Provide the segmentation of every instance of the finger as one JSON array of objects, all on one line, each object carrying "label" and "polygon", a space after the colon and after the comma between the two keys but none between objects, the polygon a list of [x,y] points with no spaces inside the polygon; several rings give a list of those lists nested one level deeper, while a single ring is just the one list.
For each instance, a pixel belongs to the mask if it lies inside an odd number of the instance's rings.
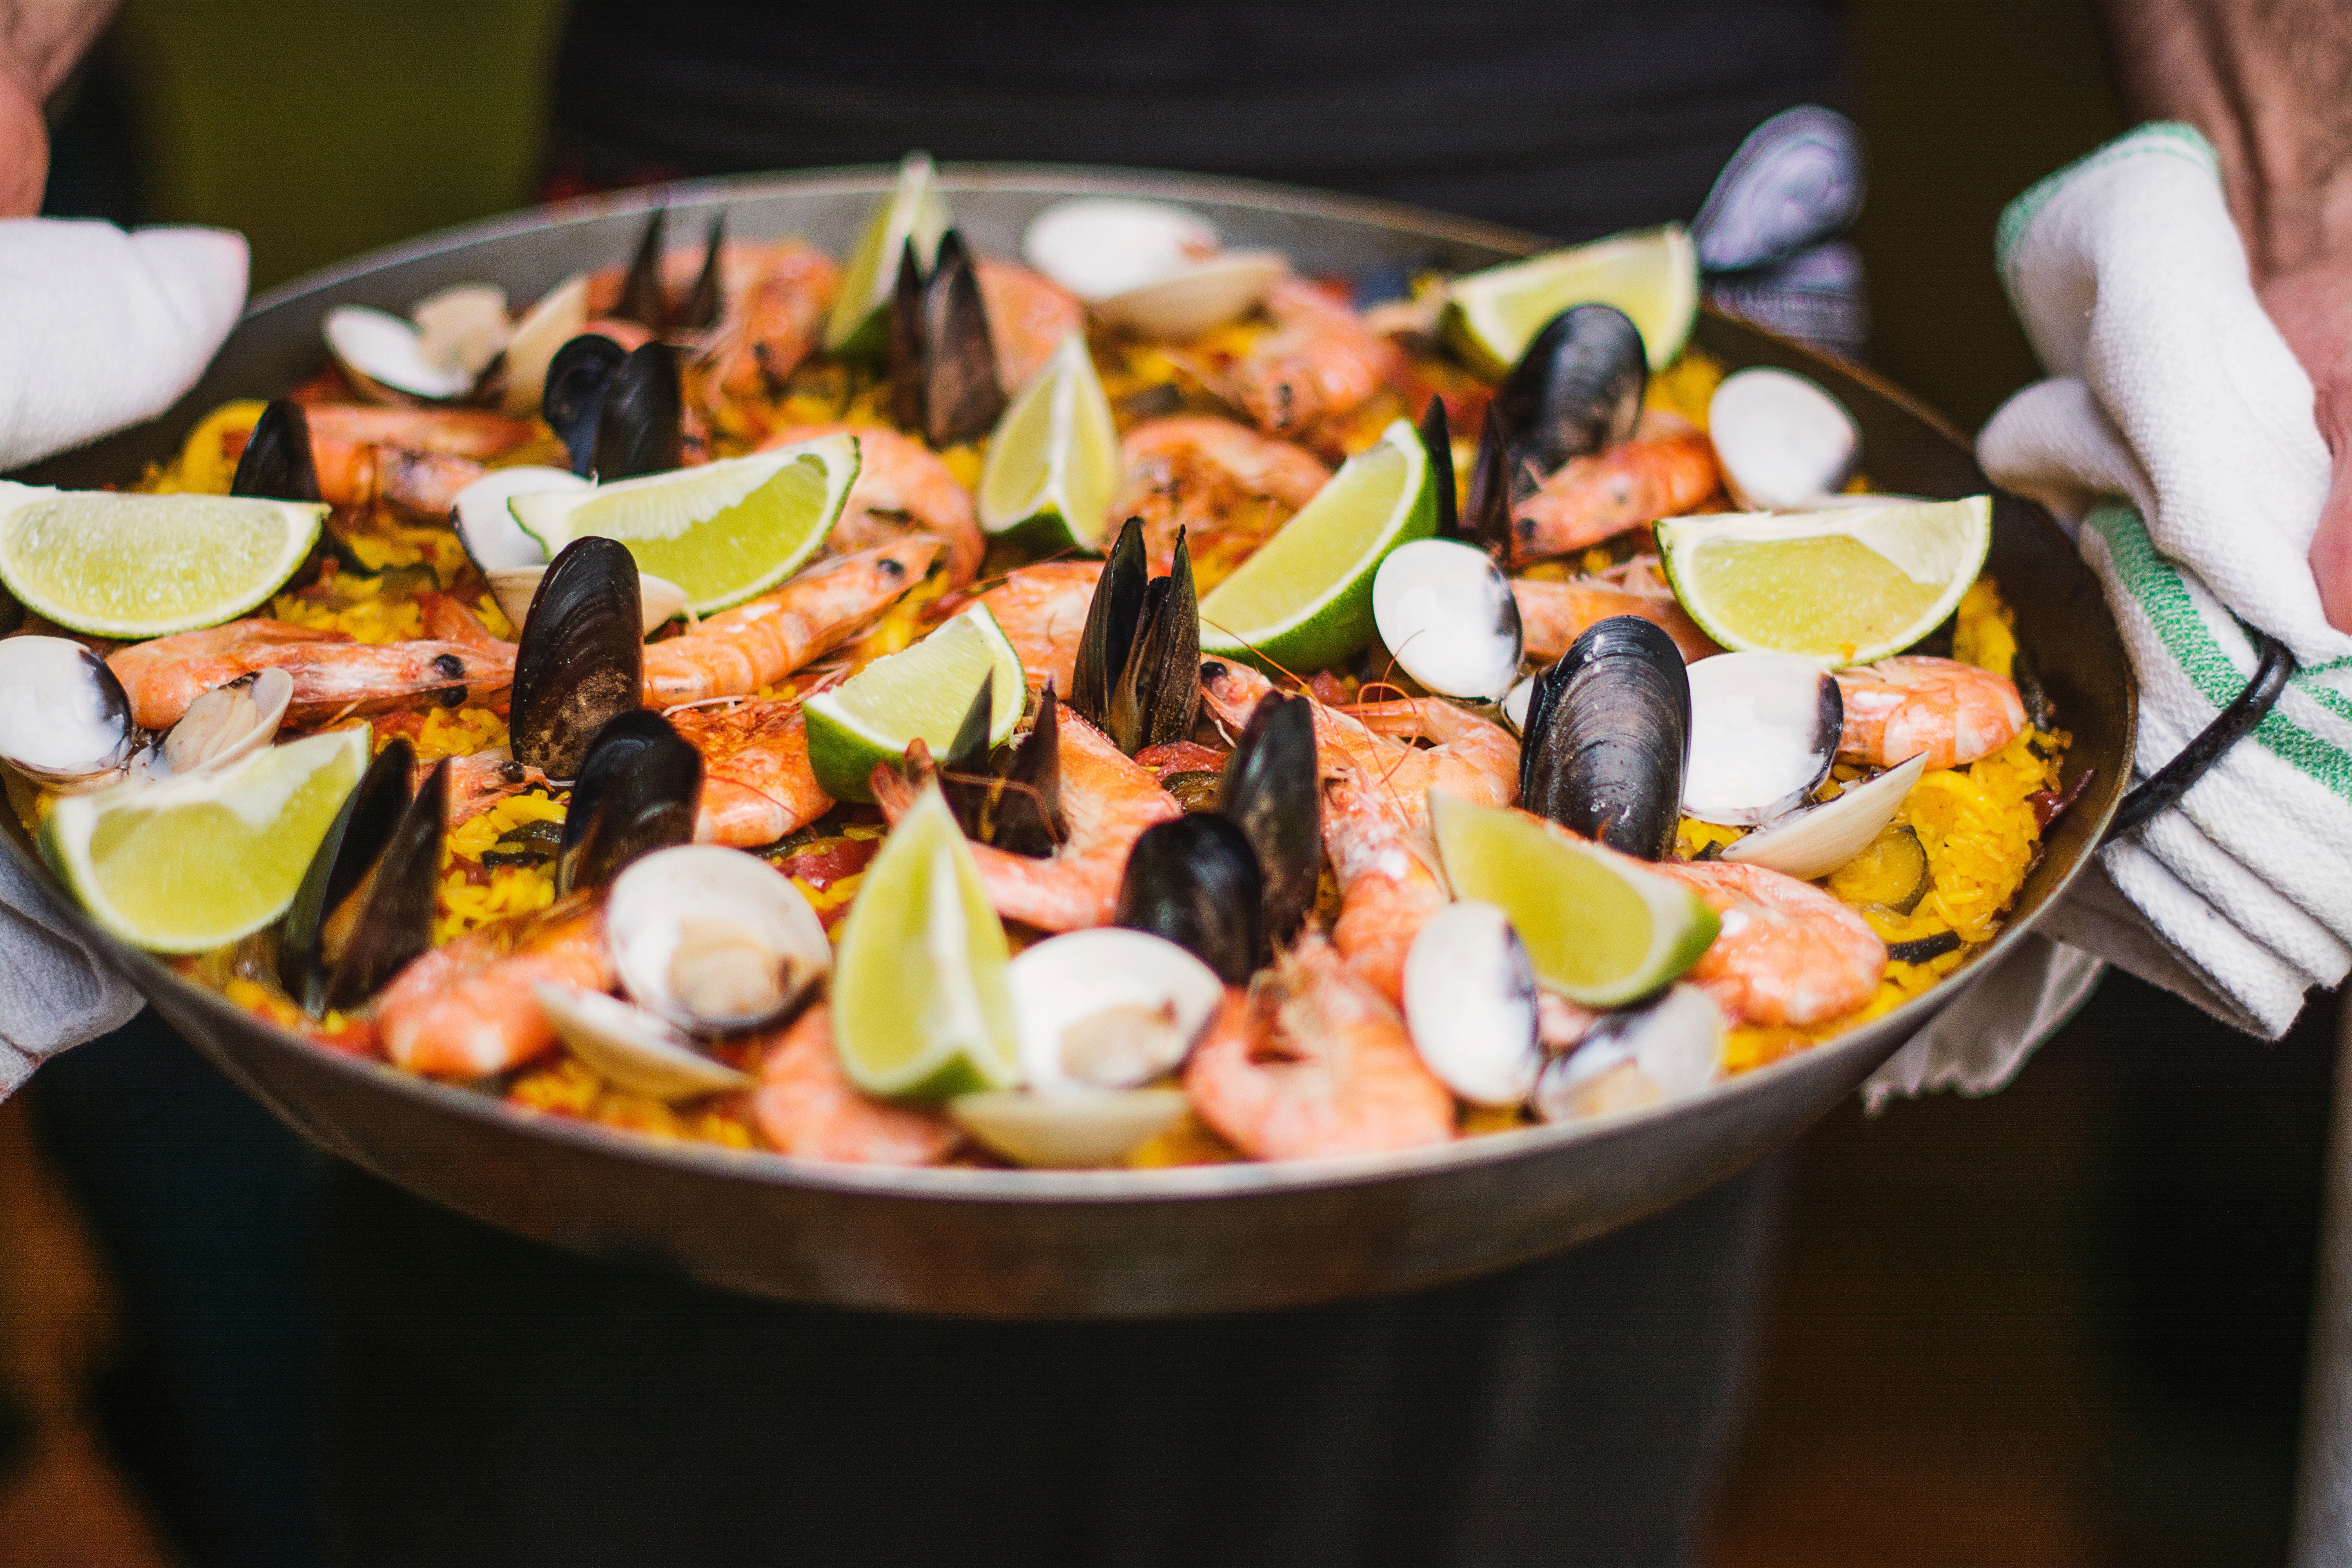
[{"label": "finger", "polygon": [[2352,633],[2352,430],[2347,430],[2344,416],[2352,411],[2332,390],[2322,390],[2315,398],[2315,410],[2322,431],[2329,442],[2334,462],[2330,489],[2312,541],[2308,558],[2317,584],[2323,612],[2335,628]]}]

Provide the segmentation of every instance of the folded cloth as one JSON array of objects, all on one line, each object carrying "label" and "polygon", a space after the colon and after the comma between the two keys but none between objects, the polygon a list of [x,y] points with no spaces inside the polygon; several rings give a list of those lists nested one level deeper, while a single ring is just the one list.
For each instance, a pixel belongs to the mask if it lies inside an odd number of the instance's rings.
[{"label": "folded cloth", "polygon": [[103,222],[10,219],[0,226],[0,471],[5,471],[160,414],[194,384],[238,318],[247,282],[247,251],[239,235],[210,228],[163,227],[127,232]]},{"label": "folded cloth", "polygon": [[[104,223],[0,219],[0,471],[20,466],[161,413],[194,384],[239,316],[247,284],[247,248],[236,234],[201,228],[154,228],[127,233]],[[17,1087],[46,1055],[118,1027],[137,1012],[141,998],[53,910],[36,881],[9,860],[0,859],[0,1099]]]},{"label": "folded cloth", "polygon": [[2074,892],[2039,928],[2055,942],[2024,949],[1872,1081],[1874,1095],[2007,1077],[2057,1021],[2046,1002],[2084,969],[2058,942],[2116,963],[2248,1032],[2276,1039],[2294,1021],[2308,987],[2334,985],[2352,965],[2352,638],[2327,625],[2306,558],[2331,474],[2307,376],[2257,300],[2210,143],[2189,126],[2146,125],[2036,185],[2011,205],[1999,225],[1996,259],[2013,305],[2051,378],[2016,395],[1980,434],[1979,458],[1996,484],[2042,501],[2073,533],[2116,613],[2140,690],[2136,777],[2169,763],[2244,689],[2258,658],[2249,626],[2280,639],[2302,666],[2275,709],[2170,809],[2102,853]]}]

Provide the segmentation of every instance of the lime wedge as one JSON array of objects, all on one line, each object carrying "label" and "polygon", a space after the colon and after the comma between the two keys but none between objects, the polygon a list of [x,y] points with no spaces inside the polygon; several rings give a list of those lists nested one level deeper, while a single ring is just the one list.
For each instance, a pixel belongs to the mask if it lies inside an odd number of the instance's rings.
[{"label": "lime wedge", "polygon": [[1303,674],[1336,664],[1366,645],[1373,634],[1372,584],[1381,560],[1397,545],[1434,532],[1435,497],[1425,448],[1411,424],[1399,419],[1389,426],[1376,444],[1349,460],[1289,522],[1201,602],[1202,648]]},{"label": "lime wedge", "polygon": [[886,347],[885,323],[906,241],[912,238],[919,262],[927,268],[934,264],[939,242],[952,220],[928,153],[915,151],[902,159],[894,188],[874,209],[852,255],[825,326],[824,346],[830,354],[864,358],[880,357]]},{"label": "lime wedge", "polygon": [[41,852],[91,915],[109,931],[137,946],[167,952],[198,952],[230,942],[275,921],[287,910],[326,830],[369,763],[370,731],[364,726],[268,748],[221,772],[154,784],[135,784],[59,800],[42,826]]},{"label": "lime wedge", "polygon": [[898,823],[866,872],[840,941],[831,991],[833,1035],[844,1068],[853,1082],[871,1094],[910,1099],[942,1099],[973,1091],[1013,1087],[1020,1079],[1010,986],[1008,942],[953,815],[935,786]]},{"label": "lime wedge", "polygon": [[317,542],[328,509],[325,505],[199,494],[144,495],[69,491],[0,481],[0,580],[25,606],[60,626],[83,633],[123,639],[147,638],[220,624],[254,610],[294,574]]},{"label": "lime wedge", "polygon": [[1498,377],[1517,361],[1540,328],[1561,310],[1593,301],[1611,304],[1624,311],[1640,331],[1652,370],[1663,369],[1681,353],[1695,318],[1698,296],[1695,249],[1683,226],[1671,224],[1658,228],[1627,233],[1455,278],[1448,288],[1447,334],[1486,375]]},{"label": "lime wedge", "polygon": [[1838,507],[1812,513],[1708,515],[1662,521],[1655,530],[1667,576],[1684,606],[1708,635],[1729,649],[1783,651],[1841,665],[1869,663],[1914,644],[1948,616],[1982,567],[1990,538],[1990,498],[1979,496],[1960,500]]},{"label": "lime wedge", "polygon": [[1524,813],[1473,805],[1433,789],[1429,800],[1444,867],[1457,898],[1498,905],[1519,933],[1540,984],[1588,1007],[1622,1005],[1659,990],[1693,964],[1717,935],[1718,917],[1687,888]]},{"label": "lime wedge", "polygon": [[809,754],[818,784],[836,800],[871,802],[868,780],[877,763],[898,760],[911,740],[921,737],[936,754],[952,741],[983,679],[992,676],[990,746],[1008,742],[1024,704],[1025,689],[1022,661],[985,605],[976,603],[904,651],[877,659],[837,688],[810,699],[804,705]]},{"label": "lime wedge", "polygon": [[1108,507],[1120,476],[1118,439],[1110,407],[1092,363],[1083,333],[1074,331],[1066,335],[1052,357],[1009,405],[992,436],[977,493],[979,521],[992,534],[1016,531],[1023,544],[1043,554],[1076,548],[1098,554],[1103,549]]},{"label": "lime wedge", "polygon": [[623,542],[644,572],[679,585],[696,614],[709,614],[761,594],[793,573],[825,542],[860,469],[857,438],[839,433],[766,452],[580,489],[545,491],[511,497],[508,507],[520,526],[552,555],[579,536],[598,535]]}]

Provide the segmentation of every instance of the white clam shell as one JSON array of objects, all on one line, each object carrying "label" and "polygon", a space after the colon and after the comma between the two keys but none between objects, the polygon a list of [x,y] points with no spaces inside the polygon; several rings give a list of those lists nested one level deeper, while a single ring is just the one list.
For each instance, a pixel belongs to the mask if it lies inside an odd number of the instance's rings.
[{"label": "white clam shell", "polygon": [[520,416],[541,412],[547,368],[562,346],[584,330],[588,318],[589,279],[583,272],[570,277],[549,290],[516,321],[506,345],[502,402],[505,412]]},{"label": "white clam shell", "polygon": [[1466,901],[1447,906],[1425,921],[1408,952],[1403,972],[1404,1011],[1413,1043],[1424,1064],[1460,1098],[1483,1106],[1511,1106],[1527,1100],[1545,1059],[1538,1039],[1538,990],[1528,953],[1501,910],[1489,904]]},{"label": "white clam shell", "polygon": [[1826,876],[1861,852],[1896,815],[1904,800],[1926,769],[1925,754],[1910,759],[1871,780],[1849,788],[1832,800],[1795,814],[1743,838],[1723,850],[1723,859],[1749,863],[1806,880]]},{"label": "white clam shell", "polygon": [[1514,685],[1502,701],[1501,710],[1504,719],[1515,734],[1522,734],[1537,677],[1531,676]]},{"label": "white clam shell", "polygon": [[833,952],[816,912],[791,879],[767,863],[743,851],[702,844],[656,851],[632,863],[614,882],[606,907],[607,939],[622,987],[638,1005],[683,1029],[737,1023],[699,1018],[672,987],[671,968],[691,925],[707,929],[724,925],[810,975],[829,972]]},{"label": "white clam shell", "polygon": [[[484,575],[508,620],[520,632],[548,567],[541,564],[491,569]],[[685,589],[662,578],[640,574],[639,585],[644,631],[648,635],[684,612],[688,599]]]},{"label": "white clam shell", "polygon": [[461,398],[473,390],[477,377],[460,367],[435,364],[425,353],[422,335],[412,321],[370,307],[346,304],[327,310],[320,327],[330,356],[363,393],[438,402]]},{"label": "white clam shell", "polygon": [[[1107,926],[1055,936],[1024,950],[1010,965],[1009,976],[1024,1080],[1039,1097],[1129,1088],[1162,1076],[1179,1066],[1223,1002],[1223,983],[1202,960],[1171,942],[1146,932]],[[1165,1029],[1104,1032],[1087,1026],[1113,1009],[1137,1008],[1164,1015]]]},{"label": "white clam shell", "polygon": [[0,639],[0,759],[27,776],[54,789],[69,792],[98,788],[121,777],[131,760],[140,734],[131,720],[127,696],[103,662],[77,641],[56,637],[17,636]]},{"label": "white clam shell", "polygon": [[1659,999],[1641,1008],[1604,1016],[1569,1056],[1552,1060],[1540,1074],[1533,1097],[1536,1109],[1550,1122],[1581,1120],[1680,1098],[1702,1089],[1720,1076],[1723,1019],[1714,1002],[1695,985],[1676,984]]},{"label": "white clam shell", "polygon": [[1446,696],[1496,700],[1511,691],[1524,650],[1521,622],[1507,578],[1484,551],[1453,540],[1418,540],[1396,548],[1383,561],[1373,582],[1372,608],[1381,640],[1406,673],[1429,690]]},{"label": "white clam shell", "polygon": [[545,565],[548,559],[546,549],[516,521],[508,503],[518,495],[573,491],[591,488],[591,482],[563,468],[527,465],[492,469],[459,490],[452,502],[453,523],[470,559],[486,573],[502,569]]},{"label": "white clam shell", "polygon": [[697,1050],[685,1036],[654,1014],[604,994],[549,982],[535,983],[532,991],[550,1022],[569,1048],[607,1079],[627,1091],[667,1101],[749,1088],[753,1080],[747,1075]]},{"label": "white clam shell", "polygon": [[1686,666],[1693,716],[1682,809],[1700,820],[1729,826],[1752,826],[1800,808],[1831,770],[1843,726],[1843,701],[1835,680],[1817,663],[1792,655],[1762,651],[1717,654]]},{"label": "white clam shell", "polygon": [[1081,198],[1055,204],[1041,212],[1024,233],[1023,252],[1030,265],[1092,306],[1105,319],[1165,340],[1187,341],[1239,318],[1255,307],[1270,285],[1289,270],[1285,257],[1267,250],[1223,251],[1213,226],[1185,208],[1163,203],[1120,198]]},{"label": "white clam shell", "polygon": [[1185,1110],[1189,1099],[1181,1089],[1106,1090],[1045,1095],[1019,1090],[989,1091],[960,1097],[949,1103],[950,1115],[974,1138],[998,1154],[1024,1166],[1081,1168],[1116,1164],[1137,1147],[1171,1125]]},{"label": "white clam shell", "polygon": [[245,759],[271,742],[290,704],[295,684],[289,671],[270,667],[199,695],[146,759],[146,771],[152,775],[178,777],[221,770]]},{"label": "white clam shell", "polygon": [[1187,265],[1165,277],[1096,301],[1095,308],[1105,319],[1163,341],[1188,342],[1244,316],[1256,307],[1273,283],[1288,272],[1287,260],[1276,251],[1223,251],[1210,258]]},{"label": "white clam shell", "polygon": [[428,363],[459,369],[477,381],[507,345],[510,328],[504,289],[487,283],[464,283],[443,289],[416,302],[409,315],[419,334],[419,352]]},{"label": "white clam shell", "polygon": [[1861,448],[1860,430],[1842,404],[1810,379],[1775,368],[1759,367],[1737,372],[1721,382],[1709,403],[1708,431],[1728,492],[1749,510],[1791,510],[1812,507],[1837,491],[1853,470]]}]

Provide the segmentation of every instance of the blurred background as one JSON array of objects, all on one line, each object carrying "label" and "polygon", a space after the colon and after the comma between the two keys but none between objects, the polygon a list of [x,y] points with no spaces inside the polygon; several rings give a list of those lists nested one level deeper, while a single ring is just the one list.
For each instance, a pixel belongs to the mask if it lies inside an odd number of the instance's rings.
[{"label": "blurred background", "polygon": [[[2275,1047],[2230,1036],[2137,983],[2111,978],[2093,1005],[1997,1098],[1837,1111],[1790,1152],[1775,1281],[1751,1378],[1749,1418],[1716,1526],[1718,1564],[2255,1564],[2284,1558],[2335,1036],[2332,997]],[[205,1538],[205,1498],[144,1495],[122,1479],[178,1398],[233,1405],[254,1441],[187,1489],[276,1489],[296,1508],[304,1477],[303,1276],[297,1258],[223,1260],[255,1289],[162,1302],[121,1289],[125,1258],[202,1243],[204,1205],[299,1205],[303,1154],[185,1056],[152,1040],[69,1058],[43,1075],[58,1088],[0,1106],[0,1564],[269,1560]],[[52,212],[226,225],[251,237],[257,289],[367,248],[530,201],[561,0],[133,0],[61,108]],[[1871,200],[1856,236],[1872,278],[1874,365],[1971,430],[2034,371],[1990,268],[1992,219],[2009,196],[2122,128],[2090,6],[2082,0],[1850,0],[1854,106],[1872,149]],[[77,1148],[106,1139],[134,1145],[158,1180],[195,1168],[188,1225],[164,1235],[95,1235],[76,1206]],[[203,1100],[279,1142],[272,1160],[225,1167],[186,1134],[185,1107]],[[162,1387],[155,1349],[165,1340],[236,1348],[208,1389]]]}]

